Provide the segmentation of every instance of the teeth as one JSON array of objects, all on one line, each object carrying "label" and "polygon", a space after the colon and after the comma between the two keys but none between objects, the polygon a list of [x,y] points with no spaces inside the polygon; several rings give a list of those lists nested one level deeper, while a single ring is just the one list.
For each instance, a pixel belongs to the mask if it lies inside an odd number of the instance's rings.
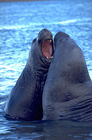
[{"label": "teeth", "polygon": [[[46,58],[49,59],[48,55]],[[53,58],[53,56],[49,57],[52,58]]]},{"label": "teeth", "polygon": [[52,42],[51,38],[50,41],[49,39],[50,43]]}]

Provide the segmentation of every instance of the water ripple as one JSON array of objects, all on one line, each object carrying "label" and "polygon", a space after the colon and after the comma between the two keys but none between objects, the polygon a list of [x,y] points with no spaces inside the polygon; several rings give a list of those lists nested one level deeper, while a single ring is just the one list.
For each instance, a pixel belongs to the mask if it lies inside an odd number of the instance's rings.
[{"label": "water ripple", "polygon": [[91,78],[92,80],[92,16],[92,0],[77,0],[76,2],[73,0],[50,0],[52,1],[18,2],[4,2],[0,3],[0,139],[11,139],[15,140],[20,139],[20,140],[27,139],[33,139],[37,140],[42,139],[54,140],[61,139],[65,140],[87,139],[87,140],[91,139],[92,133],[92,123],[86,123],[86,125],[78,123],[60,121],[54,122],[25,122],[13,121],[9,121],[4,118],[4,108],[6,100],[12,88],[15,84],[25,65],[27,61],[32,40],[36,37],[39,31],[43,28],[48,28],[53,34],[53,36],[60,30],[68,33],[77,43],[83,51],[86,61],[88,69]]}]

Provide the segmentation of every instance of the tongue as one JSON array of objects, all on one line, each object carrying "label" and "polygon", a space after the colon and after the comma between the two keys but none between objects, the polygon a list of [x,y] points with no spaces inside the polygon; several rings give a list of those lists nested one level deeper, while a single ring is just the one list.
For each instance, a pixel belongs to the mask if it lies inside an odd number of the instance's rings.
[{"label": "tongue", "polygon": [[52,57],[52,45],[51,40],[45,40],[42,45],[42,52],[44,56],[48,59]]}]

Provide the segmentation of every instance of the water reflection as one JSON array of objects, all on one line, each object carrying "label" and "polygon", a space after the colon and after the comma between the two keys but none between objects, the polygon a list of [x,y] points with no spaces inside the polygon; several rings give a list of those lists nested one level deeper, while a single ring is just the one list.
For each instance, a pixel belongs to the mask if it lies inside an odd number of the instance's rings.
[{"label": "water reflection", "polygon": [[[34,139],[38,140],[38,139],[55,140],[60,140],[58,139],[62,138],[62,140],[76,140],[76,139],[80,140],[85,138],[86,140],[86,138],[90,140],[91,140],[92,133],[91,135],[92,129],[92,122],[91,124],[89,123],[87,124],[83,123],[79,123],[63,121],[54,121],[44,122],[40,121],[42,122],[11,122],[8,124],[7,122],[6,126],[7,124],[9,128],[5,127],[3,128],[8,136],[7,138],[23,138]],[[6,134],[1,131],[0,131],[3,135]]]}]

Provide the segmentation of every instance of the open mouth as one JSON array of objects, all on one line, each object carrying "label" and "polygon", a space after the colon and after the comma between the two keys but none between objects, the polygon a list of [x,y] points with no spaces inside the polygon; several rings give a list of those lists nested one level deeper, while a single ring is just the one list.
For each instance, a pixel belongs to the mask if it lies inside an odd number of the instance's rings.
[{"label": "open mouth", "polygon": [[53,47],[52,44],[52,40],[50,38],[49,40],[45,40],[43,43],[41,48],[42,50],[43,55],[48,59],[52,58],[52,50],[53,52],[52,47]]}]

